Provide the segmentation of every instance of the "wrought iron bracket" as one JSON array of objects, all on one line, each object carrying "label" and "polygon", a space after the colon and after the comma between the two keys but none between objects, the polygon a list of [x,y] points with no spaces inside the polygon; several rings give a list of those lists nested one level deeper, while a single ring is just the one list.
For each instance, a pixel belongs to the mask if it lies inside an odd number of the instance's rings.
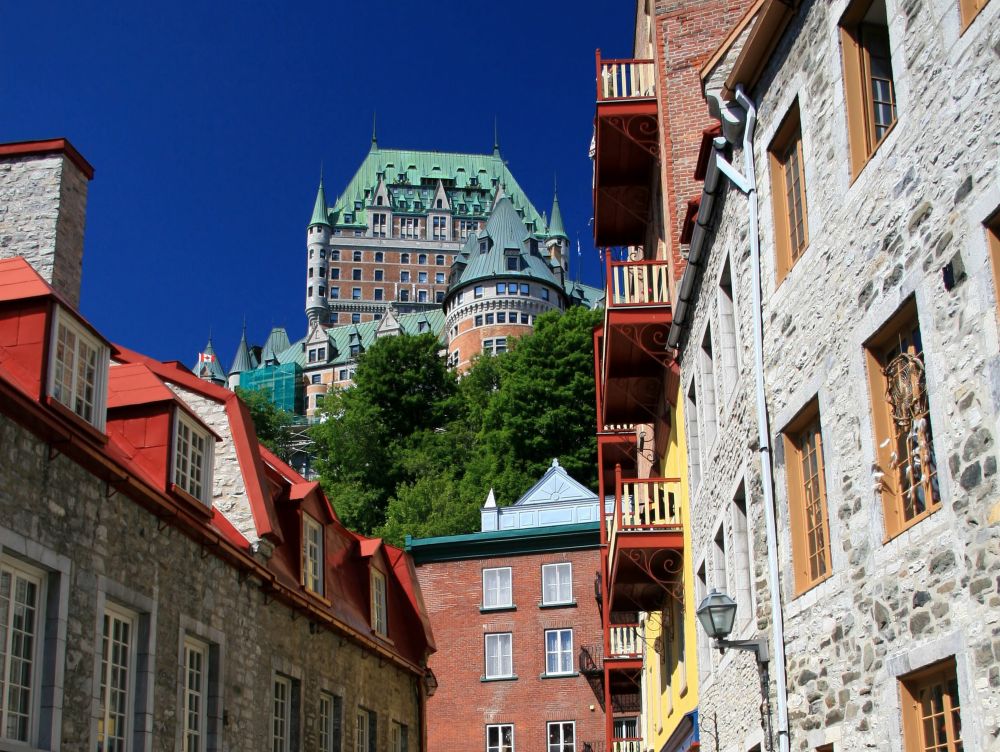
[{"label": "wrought iron bracket", "polygon": [[604,121],[621,133],[627,138],[648,153],[659,162],[659,130],[656,116],[650,115],[634,115],[630,116],[619,115],[603,118]]},{"label": "wrought iron bracket", "polygon": [[668,549],[638,549],[625,552],[625,556],[643,572],[683,609],[684,603],[683,561]]}]

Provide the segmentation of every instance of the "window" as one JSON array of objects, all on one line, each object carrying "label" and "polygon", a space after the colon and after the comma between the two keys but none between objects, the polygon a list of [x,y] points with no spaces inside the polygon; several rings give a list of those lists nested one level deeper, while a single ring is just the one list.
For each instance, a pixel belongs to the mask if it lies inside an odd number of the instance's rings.
[{"label": "window", "polygon": [[915,304],[911,299],[866,345],[876,451],[878,468],[881,472],[882,497],[887,537],[892,537],[936,510],[940,504],[940,499],[932,432],[926,388],[922,342]]},{"label": "window", "polygon": [[843,48],[845,88],[848,121],[852,175],[856,176],[865,165],[896,121],[895,87],[890,55],[890,44],[884,0],[854,0],[841,19],[841,39]]},{"label": "window", "polygon": [[543,287],[544,288],[540,288],[540,292],[542,300],[548,301],[550,298],[550,293],[548,289]]},{"label": "window", "polygon": [[410,298],[410,294],[409,290],[405,289],[398,290],[398,300],[401,302],[408,302]]},{"label": "window", "polygon": [[553,564],[542,565],[542,605],[571,603],[573,599],[572,588],[572,563],[568,562]]},{"label": "window", "polygon": [[348,379],[348,373],[347,369],[339,369],[338,374],[338,380],[343,381]]},{"label": "window", "polygon": [[97,741],[99,750],[125,750],[131,747],[131,740],[136,676],[135,665],[136,647],[135,640],[136,614],[108,605],[105,609],[103,620],[100,672],[100,690],[97,723]]},{"label": "window", "polygon": [[384,292],[383,288],[374,288],[374,301],[382,301],[384,298]]},{"label": "window", "polygon": [[444,291],[437,291],[435,294],[435,302],[441,305],[444,301]]},{"label": "window", "polygon": [[354,250],[352,256],[354,262],[358,262],[362,261],[362,252],[359,250]]},{"label": "window", "polygon": [[573,672],[573,633],[572,629],[545,630],[546,675],[570,674]]},{"label": "window", "polygon": [[520,313],[520,322],[522,325],[526,325],[530,324],[530,319],[529,315],[525,313]]},{"label": "window", "polygon": [[475,327],[479,327],[483,326],[483,316],[481,315],[476,315],[474,318],[474,325]]},{"label": "window", "polygon": [[788,490],[789,516],[792,540],[792,552],[796,594],[801,593],[826,578],[830,572],[830,551],[821,426],[818,404],[815,400],[783,431],[785,448]]},{"label": "window", "polygon": [[427,290],[419,290],[417,293],[417,302],[423,303],[427,303]]},{"label": "window", "polygon": [[484,290],[483,286],[476,286],[474,289],[474,298],[482,298],[483,296]]},{"label": "window", "polygon": [[428,259],[427,254],[418,254],[418,264],[422,265],[426,265]]},{"label": "window", "polygon": [[492,313],[486,313],[485,316],[485,321],[486,325],[490,325],[494,324],[495,320],[495,315]]},{"label": "window", "polygon": [[321,375],[319,374],[314,374],[310,376],[311,382],[311,384],[321,384]]},{"label": "window", "polygon": [[530,287],[528,283],[523,283],[519,285],[519,290],[520,294],[526,296],[530,294]]},{"label": "window", "polygon": [[410,264],[410,253],[400,253],[400,264]]},{"label": "window", "polygon": [[386,215],[383,213],[374,213],[372,216],[372,233],[373,237],[386,237]]},{"label": "window", "polygon": [[720,372],[723,382],[723,398],[729,398],[736,386],[739,369],[739,358],[733,288],[730,260],[727,256],[719,281],[718,292],[718,305],[719,315],[718,320],[720,360]]},{"label": "window", "polygon": [[483,353],[488,354],[492,354],[493,350],[493,339],[487,339],[483,341],[483,345],[482,349]]},{"label": "window", "polygon": [[745,487],[742,481],[731,502],[731,522],[730,527],[732,539],[733,559],[733,576],[734,596],[738,606],[737,614],[741,624],[749,622],[754,612],[751,590],[751,584],[753,579],[751,551],[751,540],[749,535]]},{"label": "window", "polygon": [[56,401],[102,432],[105,427],[109,349],[67,312],[57,305],[50,354],[51,361],[48,394]]},{"label": "window", "polygon": [[0,739],[27,743],[33,741],[40,669],[37,647],[42,641],[39,627],[44,624],[42,612],[43,580],[41,574],[3,558],[0,562],[0,702]]},{"label": "window", "polygon": [[498,633],[485,635],[486,672],[484,678],[513,678],[512,657],[512,633]]},{"label": "window", "polygon": [[292,692],[291,679],[281,675],[275,675],[273,683],[272,702],[272,752],[289,752],[291,737],[291,712]]},{"label": "window", "polygon": [[314,273],[314,271],[313,267],[309,267],[308,272],[308,278],[312,278]]},{"label": "window", "polygon": [[484,569],[482,574],[483,586],[483,609],[512,607],[512,569],[508,567]]},{"label": "window", "polygon": [[331,287],[329,291],[329,297],[332,299],[339,299],[339,287]]},{"label": "window", "polygon": [[[337,312],[331,312],[330,315],[330,323],[335,324],[339,323],[339,313]],[[333,296],[331,297],[335,297],[337,296]]]},{"label": "window", "polygon": [[512,271],[519,271],[519,258],[515,256],[509,256],[506,260],[506,269]]},{"label": "window", "polygon": [[316,360],[316,349],[314,348],[309,349],[307,358],[309,363],[314,363]]},{"label": "window", "polygon": [[359,268],[353,268],[352,271],[352,280],[359,281],[362,279],[362,270]]},{"label": "window", "polygon": [[428,280],[428,273],[425,271],[419,271],[418,274],[418,282],[422,284],[426,284]]},{"label": "window", "polygon": [[384,252],[380,251],[376,251],[374,255],[374,261],[377,263],[384,263]]},{"label": "window", "polygon": [[486,730],[486,735],[487,741],[486,748],[486,752],[514,752],[514,728],[512,724],[500,724],[496,725],[487,725]]},{"label": "window", "polygon": [[445,256],[441,254],[435,255],[435,264],[439,266],[445,265]]},{"label": "window", "polygon": [[384,281],[384,269],[376,269],[374,272],[374,281]]},{"label": "window", "polygon": [[373,631],[382,636],[387,635],[386,590],[386,582],[385,575],[374,567],[371,572],[371,623]]},{"label": "window", "polygon": [[400,272],[400,281],[406,283],[410,282],[410,272],[405,270]]},{"label": "window", "polygon": [[183,752],[202,752],[206,749],[207,737],[208,703],[208,675],[209,669],[208,646],[192,638],[185,638],[183,652],[184,681],[183,692],[183,706],[181,710],[183,721]]},{"label": "window", "polygon": [[408,728],[406,725],[393,721],[391,729],[391,752],[408,752]]},{"label": "window", "polygon": [[[361,322],[361,313],[351,313],[351,323],[356,324]],[[355,356],[359,354],[359,345],[352,345],[350,349],[351,356]]]},{"label": "window", "polygon": [[706,452],[711,450],[716,435],[717,419],[717,411],[715,373],[711,326],[709,324],[706,329],[699,352],[697,353],[699,366],[698,376],[699,390],[698,400],[701,410],[699,417],[699,422],[703,435],[703,448]]},{"label": "window", "polygon": [[330,271],[330,280],[340,280],[340,268],[332,268]]},{"label": "window", "polygon": [[496,317],[497,324],[506,323],[506,313],[501,311],[502,312],[497,312]]},{"label": "window", "polygon": [[356,715],[356,743],[355,752],[375,752],[377,744],[377,716],[375,712],[359,708]]},{"label": "window", "polygon": [[959,695],[955,661],[950,659],[904,677],[901,682],[901,687],[904,743],[906,752],[961,752],[963,748]]},{"label": "window", "polygon": [[[696,630],[697,662],[699,679],[703,681],[711,673],[714,663],[714,658],[709,639],[703,630]],[[695,586],[695,601],[700,604],[708,594],[706,565],[703,561],[696,571]]]},{"label": "window", "polygon": [[322,279],[326,277],[326,268],[324,267],[320,267],[318,271],[319,275]]},{"label": "window", "polygon": [[352,290],[352,300],[361,300],[361,288],[355,287]]},{"label": "window", "polygon": [[435,275],[435,284],[443,284],[445,281],[445,274],[442,272],[436,272]]},{"label": "window", "polygon": [[[404,217],[400,219],[400,236],[407,239],[414,239],[417,237],[418,229],[418,220],[413,217]],[[407,256],[407,258],[403,263],[409,263],[408,254],[403,254]]]},{"label": "window", "polygon": [[325,296],[326,291],[325,286],[320,285],[318,289],[318,295],[321,297]]},{"label": "window", "polygon": [[323,692],[320,696],[319,707],[319,752],[341,752],[342,742],[342,697]]},{"label": "window", "polygon": [[303,538],[302,551],[302,584],[309,590],[323,596],[323,528],[317,521],[307,514],[303,513],[302,520],[302,534]]},{"label": "window", "polygon": [[548,738],[548,752],[574,752],[575,748],[575,722],[551,722],[547,724]]},{"label": "window", "polygon": [[802,255],[808,243],[806,204],[806,190],[801,127],[799,110],[797,101],[785,117],[769,149],[776,253],[776,274],[779,283]]},{"label": "window", "polygon": [[211,479],[213,443],[208,433],[197,425],[194,420],[183,410],[178,408],[175,412],[173,465],[172,482],[179,489],[207,505],[211,506]]},{"label": "window", "polygon": [[729,592],[726,532],[724,524],[720,524],[716,531],[711,549],[712,565],[712,579],[713,587],[723,592]]},{"label": "window", "polygon": [[496,295],[502,295],[506,293],[506,283],[498,283],[496,286]]},{"label": "window", "polygon": [[997,211],[986,223],[989,252],[992,267],[995,295],[995,302],[1000,308],[1000,211]]},{"label": "window", "polygon": [[330,255],[330,259],[335,261],[339,261],[340,259],[340,254],[339,250],[332,250]]}]

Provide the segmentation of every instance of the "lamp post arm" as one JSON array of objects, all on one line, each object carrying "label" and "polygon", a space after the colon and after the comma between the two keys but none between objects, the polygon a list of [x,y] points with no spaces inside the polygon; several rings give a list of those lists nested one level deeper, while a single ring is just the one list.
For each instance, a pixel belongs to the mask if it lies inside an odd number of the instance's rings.
[{"label": "lamp post arm", "polygon": [[732,640],[716,639],[716,647],[722,652],[728,649],[747,651],[755,653],[758,663],[765,664],[770,660],[768,644],[766,638],[758,638],[750,640]]}]

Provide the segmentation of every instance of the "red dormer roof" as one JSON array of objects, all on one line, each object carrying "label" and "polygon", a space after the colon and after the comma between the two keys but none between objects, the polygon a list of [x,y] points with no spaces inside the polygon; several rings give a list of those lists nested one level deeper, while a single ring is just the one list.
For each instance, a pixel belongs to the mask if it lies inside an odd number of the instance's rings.
[{"label": "red dormer roof", "polygon": [[107,405],[109,409],[168,401],[175,401],[175,394],[144,364],[127,364],[112,367],[109,371],[109,391]]}]

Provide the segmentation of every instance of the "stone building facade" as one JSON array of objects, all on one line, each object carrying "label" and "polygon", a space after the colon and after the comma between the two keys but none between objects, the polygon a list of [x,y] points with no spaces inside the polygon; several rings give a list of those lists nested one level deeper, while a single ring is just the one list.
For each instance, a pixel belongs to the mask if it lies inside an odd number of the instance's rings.
[{"label": "stone building facade", "polygon": [[605,720],[602,699],[593,682],[592,659],[601,644],[601,622],[593,582],[600,566],[599,501],[594,494],[570,478],[556,462],[516,504],[498,508],[491,494],[482,512],[482,532],[472,534],[407,540],[406,550],[414,557],[417,574],[440,649],[430,664],[439,685],[427,704],[429,748],[443,752],[474,750],[545,752],[554,749],[595,749],[603,737]]},{"label": "stone building facade", "polygon": [[[247,410],[231,391],[202,380],[176,363],[163,364],[106,341],[77,311],[65,278],[40,263],[42,276],[23,256],[5,253],[0,263],[0,459],[0,627],[7,636],[2,654],[0,748],[45,750],[262,750],[423,749],[426,658],[434,647],[411,561],[402,551],[343,529],[321,490],[257,444]],[[52,153],[76,165],[68,143],[53,151],[44,142],[36,155],[30,145],[18,145],[17,163],[38,168],[34,191],[60,190],[48,177]],[[23,175],[14,185],[0,180],[0,192],[21,191],[33,181]],[[82,237],[68,248],[55,246],[57,260],[82,248]]]},{"label": "stone building facade", "polygon": [[[738,604],[735,638],[761,636],[770,643],[768,719],[762,729],[758,669],[751,653],[714,651],[703,631],[698,638],[702,746],[711,750],[766,749],[770,739],[781,750],[994,750],[1000,745],[999,515],[995,438],[1000,407],[997,264],[998,161],[1000,5],[946,0],[835,2],[757,3],[700,71],[710,110],[720,121],[719,137],[704,143],[705,186],[686,232],[691,241],[669,343],[679,347],[691,476],[692,560],[699,597],[713,589],[726,590]],[[703,730],[717,720],[718,739]]]}]

